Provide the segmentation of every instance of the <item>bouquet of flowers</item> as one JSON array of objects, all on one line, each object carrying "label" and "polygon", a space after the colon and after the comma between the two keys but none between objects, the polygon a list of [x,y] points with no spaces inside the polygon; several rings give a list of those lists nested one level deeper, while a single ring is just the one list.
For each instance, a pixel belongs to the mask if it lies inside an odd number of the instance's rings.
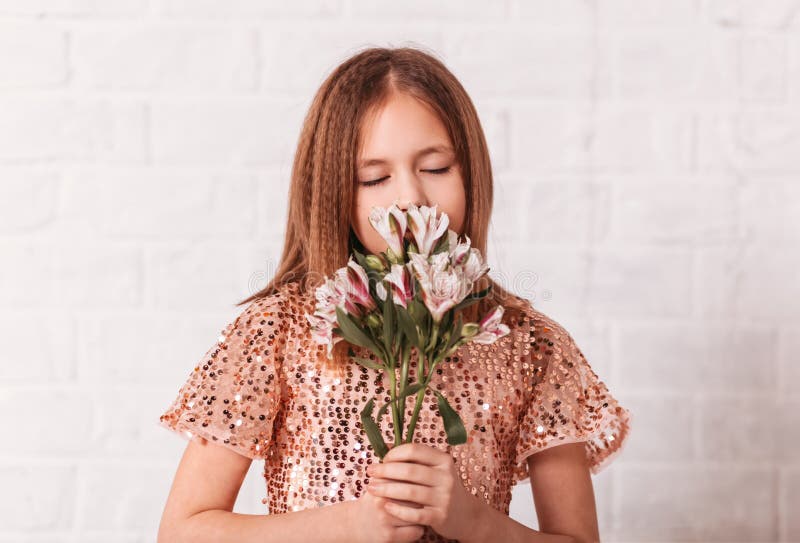
[{"label": "bouquet of flowers", "polygon": [[[304,314],[311,325],[314,341],[328,346],[327,353],[330,359],[334,344],[342,340],[366,348],[379,360],[355,357],[353,350],[348,352],[360,365],[388,373],[390,385],[390,401],[378,409],[377,420],[391,407],[395,445],[411,442],[424,395],[438,364],[467,342],[490,344],[509,333],[509,328],[500,322],[505,308],[499,305],[477,322],[462,322],[461,310],[477,302],[489,293],[491,286],[477,293],[472,292],[476,281],[489,271],[478,249],[472,248],[468,235],[463,242],[453,230],[448,229],[449,219],[445,212],[437,216],[436,207],[412,206],[403,212],[393,203],[389,208],[373,207],[369,219],[371,224],[388,243],[387,251],[366,255],[354,250],[346,266],[339,269],[316,289],[316,305],[314,314]],[[464,444],[467,438],[462,420],[439,390],[431,389],[437,398],[449,445]],[[361,411],[361,421],[374,450],[382,460],[389,449],[373,416],[374,398]],[[406,436],[402,435],[407,397],[416,395],[416,401]],[[409,382],[409,359],[414,348],[418,355],[417,382]]]}]

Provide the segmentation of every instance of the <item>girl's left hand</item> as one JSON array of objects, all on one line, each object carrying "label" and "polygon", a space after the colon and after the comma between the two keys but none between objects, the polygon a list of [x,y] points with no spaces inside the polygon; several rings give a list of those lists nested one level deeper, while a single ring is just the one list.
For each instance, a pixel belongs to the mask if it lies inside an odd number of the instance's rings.
[{"label": "girl's left hand", "polygon": [[401,520],[429,526],[441,536],[451,539],[467,540],[474,537],[474,528],[479,521],[482,507],[485,503],[467,491],[461,482],[450,454],[420,443],[404,443],[391,449],[383,458],[383,463],[374,463],[367,467],[367,474],[371,477],[366,490],[376,495],[391,499],[413,502],[422,506],[417,508],[388,501],[385,506],[389,513]]}]

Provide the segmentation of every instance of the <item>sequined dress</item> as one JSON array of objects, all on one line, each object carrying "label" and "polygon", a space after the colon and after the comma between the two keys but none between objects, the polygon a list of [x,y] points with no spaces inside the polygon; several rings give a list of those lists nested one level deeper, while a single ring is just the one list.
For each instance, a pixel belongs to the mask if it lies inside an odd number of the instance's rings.
[{"label": "sequined dress", "polygon": [[[341,374],[334,369],[325,370],[312,354],[324,355],[324,346],[314,343],[304,313],[314,311],[315,295],[290,282],[271,295],[250,302],[226,328],[191,372],[158,423],[188,439],[206,439],[253,459],[263,460],[267,497],[262,501],[273,515],[360,498],[369,480],[365,467],[378,460],[362,428],[359,415],[365,403],[374,396],[376,408],[390,400],[388,376],[353,362]],[[414,440],[450,453],[466,489],[507,515],[514,485],[529,479],[526,457],[549,447],[583,440],[591,472],[595,475],[620,453],[630,431],[631,413],[620,405],[590,366],[568,331],[528,303],[523,318],[511,322],[511,333],[491,345],[466,344],[438,366],[431,381],[461,417],[468,434],[467,444],[448,446],[434,393],[427,392],[416,425]],[[387,444],[394,441],[390,412],[379,422]],[[428,529],[419,542],[451,541]],[[406,427],[411,418],[415,398],[407,401]],[[410,375],[415,375],[417,356],[411,356]],[[357,356],[371,357],[367,350],[355,347]]]}]

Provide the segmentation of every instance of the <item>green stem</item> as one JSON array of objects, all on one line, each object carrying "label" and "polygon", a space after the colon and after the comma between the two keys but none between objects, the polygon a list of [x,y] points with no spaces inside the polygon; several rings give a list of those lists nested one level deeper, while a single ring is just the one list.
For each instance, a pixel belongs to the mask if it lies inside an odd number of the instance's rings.
[{"label": "green stem", "polygon": [[[401,395],[408,383],[409,360],[410,354],[410,347],[401,348]],[[398,406],[400,424],[401,430],[404,426],[406,398],[404,395],[401,405]],[[401,443],[403,442],[401,434]]]},{"label": "green stem", "polygon": [[391,403],[391,407],[395,439],[395,445],[399,445],[402,441],[401,429],[398,413],[396,399],[398,396],[396,390],[396,378],[394,368],[393,366],[389,371],[391,387],[390,389]]},{"label": "green stem", "polygon": [[419,414],[427,387],[429,383],[432,372],[425,373],[424,370],[426,359],[425,355],[421,355],[420,360],[421,364],[418,367],[418,373],[421,366],[423,368],[422,379],[418,380],[424,382],[424,386],[416,393],[416,401],[409,426],[405,443],[411,443]]}]

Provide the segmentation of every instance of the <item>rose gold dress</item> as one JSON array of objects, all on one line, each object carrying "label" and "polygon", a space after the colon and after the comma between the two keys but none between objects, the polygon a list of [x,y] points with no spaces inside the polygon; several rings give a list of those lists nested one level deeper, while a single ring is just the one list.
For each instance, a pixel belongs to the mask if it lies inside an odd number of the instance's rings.
[{"label": "rose gold dress", "polygon": [[[252,301],[226,329],[193,370],[168,409],[160,417],[160,424],[188,439],[203,438],[254,459],[263,459],[269,512],[276,514],[324,506],[361,496],[369,479],[365,471],[368,464],[378,461],[362,427],[359,414],[367,401],[375,395],[375,411],[389,400],[389,377],[353,362],[344,372],[326,371],[308,355],[316,351],[323,356],[326,347],[313,342],[304,312],[314,312],[315,296],[291,282],[269,297]],[[523,320],[511,324],[511,333],[491,345],[466,344],[448,360],[439,364],[431,381],[460,415],[469,436],[466,444],[448,446],[434,393],[425,394],[413,440],[450,453],[465,489],[508,515],[513,485],[528,479],[527,457],[546,448],[572,442],[585,442],[586,457],[595,475],[620,453],[629,433],[631,412],[621,407],[587,362],[576,343],[563,327],[530,305]],[[379,423],[387,443],[394,443],[391,415],[389,410]],[[449,541],[429,528],[419,541]],[[405,426],[410,422],[415,397],[408,399]],[[355,347],[356,355],[370,357],[368,350]],[[416,355],[411,357],[410,375],[415,375]]]}]

